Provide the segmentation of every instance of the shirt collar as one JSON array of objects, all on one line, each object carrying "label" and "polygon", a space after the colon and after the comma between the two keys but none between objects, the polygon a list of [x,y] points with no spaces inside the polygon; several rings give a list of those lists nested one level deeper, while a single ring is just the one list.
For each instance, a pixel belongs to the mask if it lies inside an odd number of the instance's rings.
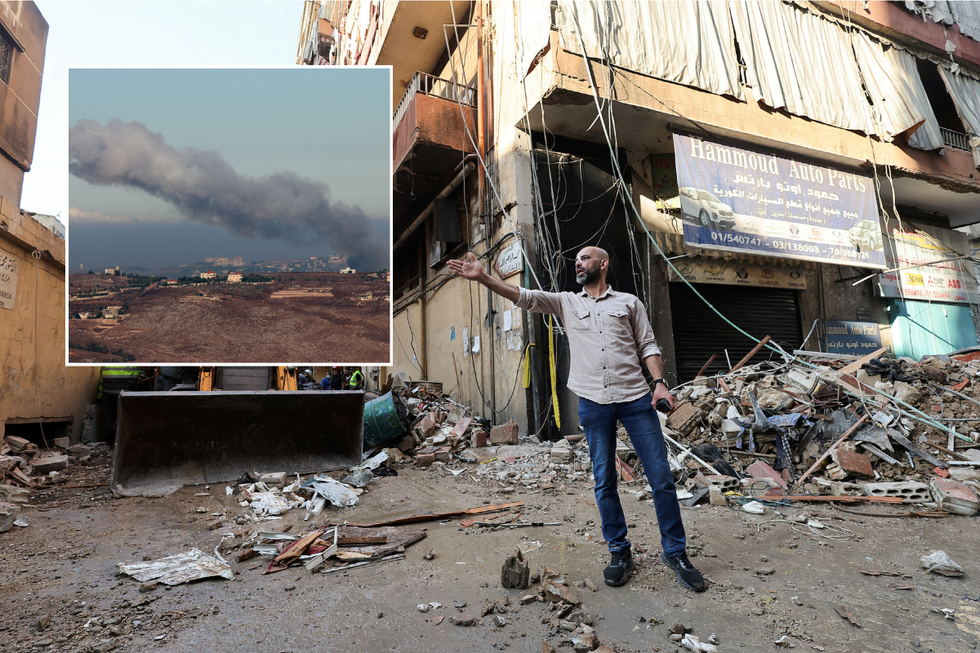
[{"label": "shirt collar", "polygon": [[[595,298],[595,301],[598,301],[608,296],[613,296],[616,294],[611,285],[607,284],[607,288],[605,292],[597,298]],[[587,298],[592,298],[587,291],[583,288],[578,294],[579,296]]]}]

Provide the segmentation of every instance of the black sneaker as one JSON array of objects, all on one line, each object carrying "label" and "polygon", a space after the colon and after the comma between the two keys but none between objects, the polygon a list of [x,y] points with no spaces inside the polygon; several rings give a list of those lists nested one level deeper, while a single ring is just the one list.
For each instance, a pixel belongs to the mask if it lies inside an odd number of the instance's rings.
[{"label": "black sneaker", "polygon": [[685,588],[697,592],[703,592],[706,588],[706,584],[702,575],[691,563],[686,554],[682,554],[674,557],[669,557],[662,553],[661,558],[664,564],[676,573],[679,583]]},{"label": "black sneaker", "polygon": [[603,575],[604,581],[608,586],[617,587],[624,585],[627,581],[628,577],[628,572],[636,569],[636,565],[631,554],[631,550],[628,548],[621,551],[616,551],[611,553],[611,562],[605,569]]}]

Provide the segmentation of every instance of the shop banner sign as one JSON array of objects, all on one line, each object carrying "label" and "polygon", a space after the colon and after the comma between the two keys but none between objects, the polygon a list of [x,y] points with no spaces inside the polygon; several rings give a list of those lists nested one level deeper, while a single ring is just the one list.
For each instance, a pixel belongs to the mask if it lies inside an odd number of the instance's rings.
[{"label": "shop banner sign", "polygon": [[746,263],[737,259],[729,260],[699,257],[676,260],[675,266],[679,275],[672,269],[668,270],[670,281],[681,281],[681,277],[692,283],[705,283],[802,290],[807,288],[806,279],[801,270],[791,266],[769,266]]},{"label": "shop banner sign", "polygon": [[972,260],[959,258],[962,252],[969,254],[970,247],[967,235],[937,227],[911,227],[906,224],[904,228],[895,227],[891,229],[886,258],[888,271],[878,275],[879,287],[884,297],[959,303],[979,304],[977,284],[971,272],[973,265]]},{"label": "shop banner sign", "polygon": [[879,324],[872,322],[827,320],[820,325],[827,353],[836,354],[849,354],[863,356],[882,348]]},{"label": "shop banner sign", "polygon": [[842,263],[861,267],[885,268],[883,241],[871,178],[768,154],[678,134],[673,135],[685,244],[697,247],[821,262]]},{"label": "shop banner sign", "polygon": [[4,252],[0,251],[0,308],[14,310],[17,288],[18,266],[18,260],[11,255]]}]

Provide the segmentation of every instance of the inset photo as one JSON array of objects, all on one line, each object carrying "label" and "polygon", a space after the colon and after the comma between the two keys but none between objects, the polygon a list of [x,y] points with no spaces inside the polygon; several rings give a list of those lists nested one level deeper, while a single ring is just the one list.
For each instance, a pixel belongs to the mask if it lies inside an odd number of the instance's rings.
[{"label": "inset photo", "polygon": [[334,363],[389,364],[391,344],[390,259],[391,247],[391,76],[389,68],[293,68],[69,69],[68,363],[73,364]]}]

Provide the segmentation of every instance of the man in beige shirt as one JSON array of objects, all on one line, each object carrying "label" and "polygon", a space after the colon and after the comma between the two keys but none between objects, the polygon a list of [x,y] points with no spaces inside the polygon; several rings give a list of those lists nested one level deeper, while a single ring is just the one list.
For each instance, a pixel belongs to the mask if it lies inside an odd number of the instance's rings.
[{"label": "man in beige shirt", "polygon": [[[682,587],[699,592],[706,588],[703,577],[686,556],[686,538],[661,428],[654,406],[661,400],[673,407],[673,399],[663,378],[662,358],[642,302],[631,294],[615,292],[606,282],[610,256],[598,247],[585,247],[576,256],[576,281],[584,286],[580,293],[554,293],[520,288],[488,275],[473,253],[469,253],[469,261],[452,260],[447,263],[453,272],[483,285],[526,310],[554,314],[563,321],[572,357],[566,386],[579,396],[579,417],[589,445],[603,534],[611,554],[611,562],[604,572],[604,581],[611,586],[622,586],[635,566],[617,488],[616,453],[616,422],[621,421],[626,428],[652,489],[663,551],[661,558],[666,566],[674,570]],[[641,360],[655,381],[652,394],[642,374]]]}]

